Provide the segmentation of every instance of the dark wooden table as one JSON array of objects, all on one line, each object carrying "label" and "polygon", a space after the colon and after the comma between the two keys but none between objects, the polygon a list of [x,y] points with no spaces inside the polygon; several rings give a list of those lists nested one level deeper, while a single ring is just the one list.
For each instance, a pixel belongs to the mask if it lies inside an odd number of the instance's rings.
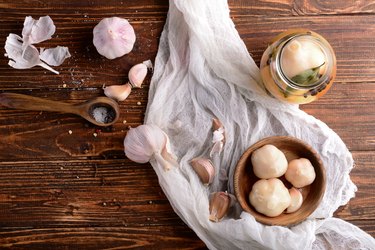
[{"label": "dark wooden table", "polygon": [[[205,248],[203,244],[191,229],[186,226],[173,211],[158,184],[157,177],[149,164],[134,164],[123,155],[123,141],[129,126],[137,126],[143,122],[151,76],[148,76],[143,89],[134,90],[129,98],[120,104],[122,113],[119,121],[112,127],[103,129],[89,124],[79,117],[67,114],[14,110],[0,107],[0,248],[20,249],[114,249],[138,247],[153,249],[176,248]],[[0,92],[13,92],[75,103],[103,95],[102,85],[121,84],[127,82],[127,73],[131,66],[148,59],[155,60],[158,43],[168,9],[168,0],[107,1],[91,0],[38,1],[34,0],[1,0],[0,5],[0,42],[1,46],[0,67]],[[351,222],[375,237],[375,187],[373,183],[375,172],[375,1],[363,0],[351,1],[304,0],[230,0],[231,16],[241,36],[258,64],[262,53],[273,36],[288,28],[302,27],[314,30],[326,37],[337,52],[338,67],[336,83],[326,96],[311,104],[301,106],[302,109],[325,122],[340,135],[351,151],[356,163],[350,177],[359,188],[355,198],[336,212],[335,216]],[[24,19],[28,15],[35,17],[50,15],[58,28],[52,39],[41,44],[46,47],[68,46],[73,56],[61,66],[56,68],[62,74],[56,75],[41,68],[18,70],[8,67],[3,46],[9,32],[21,34]],[[105,59],[97,53],[92,43],[92,29],[103,17],[118,16],[129,19],[135,30],[137,39],[134,50],[129,54],[116,60]]]}]

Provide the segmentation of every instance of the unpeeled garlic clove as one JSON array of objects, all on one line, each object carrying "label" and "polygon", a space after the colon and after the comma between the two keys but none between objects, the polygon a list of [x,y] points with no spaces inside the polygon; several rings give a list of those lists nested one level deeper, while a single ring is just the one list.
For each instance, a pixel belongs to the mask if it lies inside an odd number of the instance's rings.
[{"label": "unpeeled garlic clove", "polygon": [[216,192],[211,194],[211,197],[209,203],[209,220],[214,222],[218,222],[224,218],[228,212],[230,207],[234,204],[234,199],[232,195],[230,195],[226,192]]},{"label": "unpeeled garlic clove", "polygon": [[147,74],[149,68],[152,68],[152,64],[150,60],[148,60],[141,63],[134,65],[129,71],[128,76],[130,84],[135,88],[141,88],[141,86]]},{"label": "unpeeled garlic clove", "polygon": [[113,99],[117,101],[124,101],[129,95],[131,91],[131,86],[128,82],[127,84],[121,85],[113,85],[106,87],[102,88],[104,89],[104,94],[108,97]]},{"label": "unpeeled garlic clove", "polygon": [[99,53],[109,59],[113,59],[124,55],[130,52],[133,48],[136,38],[134,30],[131,24],[125,19],[117,17],[103,18],[95,27],[93,31],[93,41],[94,45]]},{"label": "unpeeled garlic clove", "polygon": [[202,158],[193,158],[190,163],[194,170],[197,174],[204,185],[208,185],[211,184],[214,178],[215,173],[215,169],[212,162],[208,159]]},{"label": "unpeeled garlic clove", "polygon": [[290,190],[289,188],[289,192],[291,199],[291,204],[287,208],[286,213],[292,213],[298,210],[302,205],[303,201],[303,197],[300,191],[297,189],[293,187]]}]

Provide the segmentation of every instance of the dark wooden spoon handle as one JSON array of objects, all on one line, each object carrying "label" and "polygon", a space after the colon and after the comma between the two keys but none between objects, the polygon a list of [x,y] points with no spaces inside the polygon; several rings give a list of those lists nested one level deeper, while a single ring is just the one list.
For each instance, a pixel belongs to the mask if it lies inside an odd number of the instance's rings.
[{"label": "dark wooden spoon handle", "polygon": [[68,113],[79,114],[78,108],[73,105],[57,101],[47,100],[42,98],[34,97],[27,95],[12,93],[0,93],[0,104],[7,107],[15,109],[29,110],[42,111],[51,111]]}]

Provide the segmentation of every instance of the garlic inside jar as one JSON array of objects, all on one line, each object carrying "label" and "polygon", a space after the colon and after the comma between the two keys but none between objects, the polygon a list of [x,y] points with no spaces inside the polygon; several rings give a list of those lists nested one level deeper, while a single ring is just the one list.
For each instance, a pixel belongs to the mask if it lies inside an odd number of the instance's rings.
[{"label": "garlic inside jar", "polygon": [[264,53],[261,60],[261,75],[265,88],[270,95],[280,100],[291,103],[302,104],[311,102],[315,100],[326,93],[331,86],[336,74],[336,59],[333,49],[325,39],[317,33],[307,30],[298,29],[287,31],[277,36]]}]

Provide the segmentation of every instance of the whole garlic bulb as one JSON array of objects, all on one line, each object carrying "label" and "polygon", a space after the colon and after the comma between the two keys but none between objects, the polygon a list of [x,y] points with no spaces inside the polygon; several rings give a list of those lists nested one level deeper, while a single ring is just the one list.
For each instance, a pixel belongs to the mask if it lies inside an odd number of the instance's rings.
[{"label": "whole garlic bulb", "polygon": [[266,145],[254,151],[251,156],[251,160],[253,167],[254,174],[259,178],[266,179],[279,177],[283,175],[287,170],[288,164],[287,160],[283,152],[273,145]]},{"label": "whole garlic bulb", "polygon": [[301,188],[305,186],[309,185],[315,180],[316,174],[314,168],[309,160],[304,158],[299,158],[301,159],[295,159],[290,162],[288,166],[288,168],[285,174],[285,177],[294,187]]},{"label": "whole garlic bulb", "polygon": [[93,30],[93,43],[99,53],[109,59],[113,59],[124,55],[130,52],[133,48],[136,38],[135,33],[133,28],[126,19],[121,18],[117,17],[112,17],[110,18],[104,18],[97,24]]},{"label": "whole garlic bulb", "polygon": [[267,180],[263,179],[257,181],[253,186],[251,191],[249,195],[249,199],[251,204],[258,212],[270,217],[275,217],[279,215],[289,206],[291,202],[291,198],[288,189],[284,186],[283,182],[276,178],[272,178]]},{"label": "whole garlic bulb", "polygon": [[176,157],[170,153],[170,149],[168,136],[158,127],[154,125],[140,125],[139,127],[133,128],[128,131],[126,136],[124,140],[124,151],[126,155],[129,159],[138,163],[145,163],[149,161],[153,158],[160,164],[164,167],[165,170],[169,170],[173,165],[177,167]]}]

